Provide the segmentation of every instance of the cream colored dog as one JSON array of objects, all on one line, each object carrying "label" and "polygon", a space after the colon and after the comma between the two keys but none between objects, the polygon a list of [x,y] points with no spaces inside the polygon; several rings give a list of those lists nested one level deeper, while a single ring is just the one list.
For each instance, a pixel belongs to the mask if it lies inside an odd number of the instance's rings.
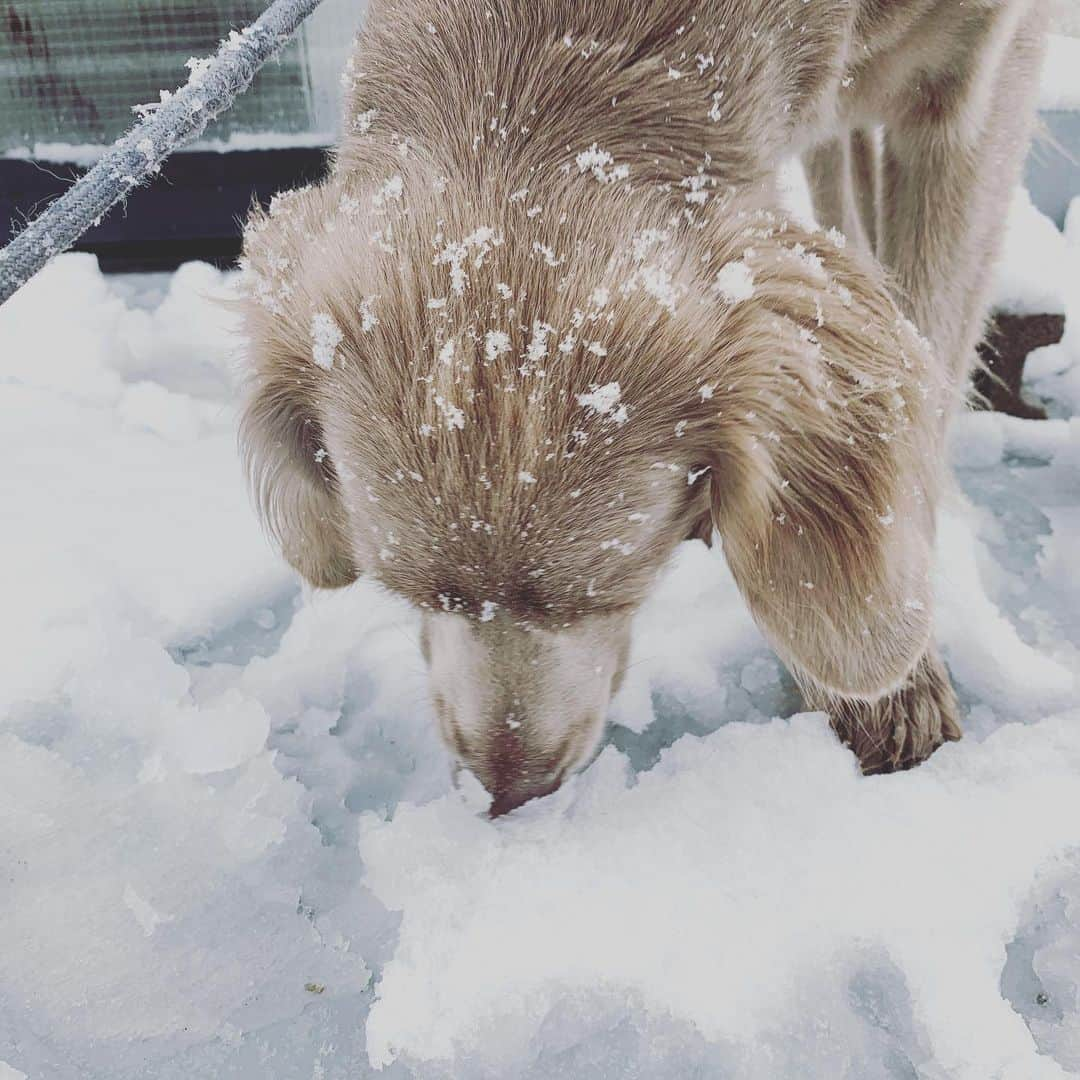
[{"label": "cream colored dog", "polygon": [[[245,235],[251,387],[241,437],[260,511],[287,559],[314,586],[343,587],[365,572],[419,606],[438,722],[448,745],[494,795],[494,813],[551,790],[593,754],[628,652],[630,620],[677,542],[718,531],[732,572],[764,633],[869,772],[910,766],[959,733],[956,700],[933,644],[929,572],[947,416],[963,389],[984,321],[987,284],[1007,203],[1027,145],[1043,32],[1041,4],[1026,0],[375,0],[347,71],[345,131],[330,178],[253,214]],[[824,234],[803,230],[777,209],[776,168],[793,153],[804,156]]]}]

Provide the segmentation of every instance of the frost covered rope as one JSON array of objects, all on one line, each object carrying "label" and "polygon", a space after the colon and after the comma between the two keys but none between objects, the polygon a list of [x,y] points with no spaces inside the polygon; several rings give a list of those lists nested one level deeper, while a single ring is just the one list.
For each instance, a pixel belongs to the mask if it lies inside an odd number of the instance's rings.
[{"label": "frost covered rope", "polygon": [[102,218],[111,207],[154,172],[171,152],[200,135],[211,120],[228,108],[239,94],[246,90],[259,68],[274,55],[322,0],[275,0],[251,26],[230,34],[213,57],[188,64],[193,71],[187,83],[174,94],[162,91],[160,104],[136,109],[149,115],[113,145],[93,167],[0,251],[0,301],[1,305],[53,257],[70,247],[85,231]]}]

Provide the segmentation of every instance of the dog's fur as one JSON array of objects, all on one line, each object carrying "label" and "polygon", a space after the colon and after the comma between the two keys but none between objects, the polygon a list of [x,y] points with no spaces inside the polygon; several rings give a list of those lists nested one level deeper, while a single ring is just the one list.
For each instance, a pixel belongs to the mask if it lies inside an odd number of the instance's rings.
[{"label": "dog's fur", "polygon": [[[1027,141],[1042,35],[1041,4],[1022,0],[596,0],[374,0],[347,74],[345,131],[330,178],[253,214],[245,235],[252,384],[241,436],[260,510],[286,557],[312,585],[340,587],[366,572],[420,606],[438,720],[448,744],[494,794],[496,811],[553,788],[593,753],[627,654],[629,620],[679,540],[718,531],[735,578],[763,631],[869,772],[910,765],[959,733],[955,698],[931,641],[930,561],[946,418],[965,382],[983,324],[987,281],[1003,216]],[[777,210],[777,165],[803,153],[824,234],[800,228]]]}]

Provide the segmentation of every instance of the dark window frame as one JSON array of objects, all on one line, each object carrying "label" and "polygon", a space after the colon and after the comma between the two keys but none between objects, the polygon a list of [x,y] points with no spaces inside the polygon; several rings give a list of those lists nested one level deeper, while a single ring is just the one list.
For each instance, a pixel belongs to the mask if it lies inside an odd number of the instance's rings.
[{"label": "dark window frame", "polygon": [[[85,233],[72,250],[94,252],[105,272],[168,271],[191,259],[201,259],[222,267],[233,266],[240,251],[241,225],[254,201],[266,206],[275,193],[322,179],[327,170],[327,151],[321,147],[226,152],[198,151],[176,153],[164,163],[160,174],[130,196]],[[6,244],[22,223],[41,212],[54,199],[64,192],[86,169],[76,165],[0,158],[0,246]]]}]

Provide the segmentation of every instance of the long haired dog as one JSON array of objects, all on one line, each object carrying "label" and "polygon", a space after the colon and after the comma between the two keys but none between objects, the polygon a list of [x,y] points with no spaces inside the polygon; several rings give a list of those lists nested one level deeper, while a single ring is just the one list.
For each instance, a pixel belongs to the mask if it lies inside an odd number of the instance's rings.
[{"label": "long haired dog", "polygon": [[[987,279],[1002,217],[1027,141],[1042,34],[1040,5],[1024,0],[633,0],[374,0],[347,74],[345,132],[329,179],[251,215],[245,239],[251,389],[242,426],[242,445],[262,517],[290,563],[315,587],[341,587],[368,573],[418,606],[438,724],[449,748],[490,790],[495,813],[552,790],[594,752],[628,652],[630,620],[675,545],[718,531],[732,572],[764,633],[869,772],[910,766],[959,733],[956,698],[933,645],[929,574],[947,414],[964,383],[983,325]],[[801,229],[777,209],[776,166],[790,154],[803,154],[824,233]]]}]

